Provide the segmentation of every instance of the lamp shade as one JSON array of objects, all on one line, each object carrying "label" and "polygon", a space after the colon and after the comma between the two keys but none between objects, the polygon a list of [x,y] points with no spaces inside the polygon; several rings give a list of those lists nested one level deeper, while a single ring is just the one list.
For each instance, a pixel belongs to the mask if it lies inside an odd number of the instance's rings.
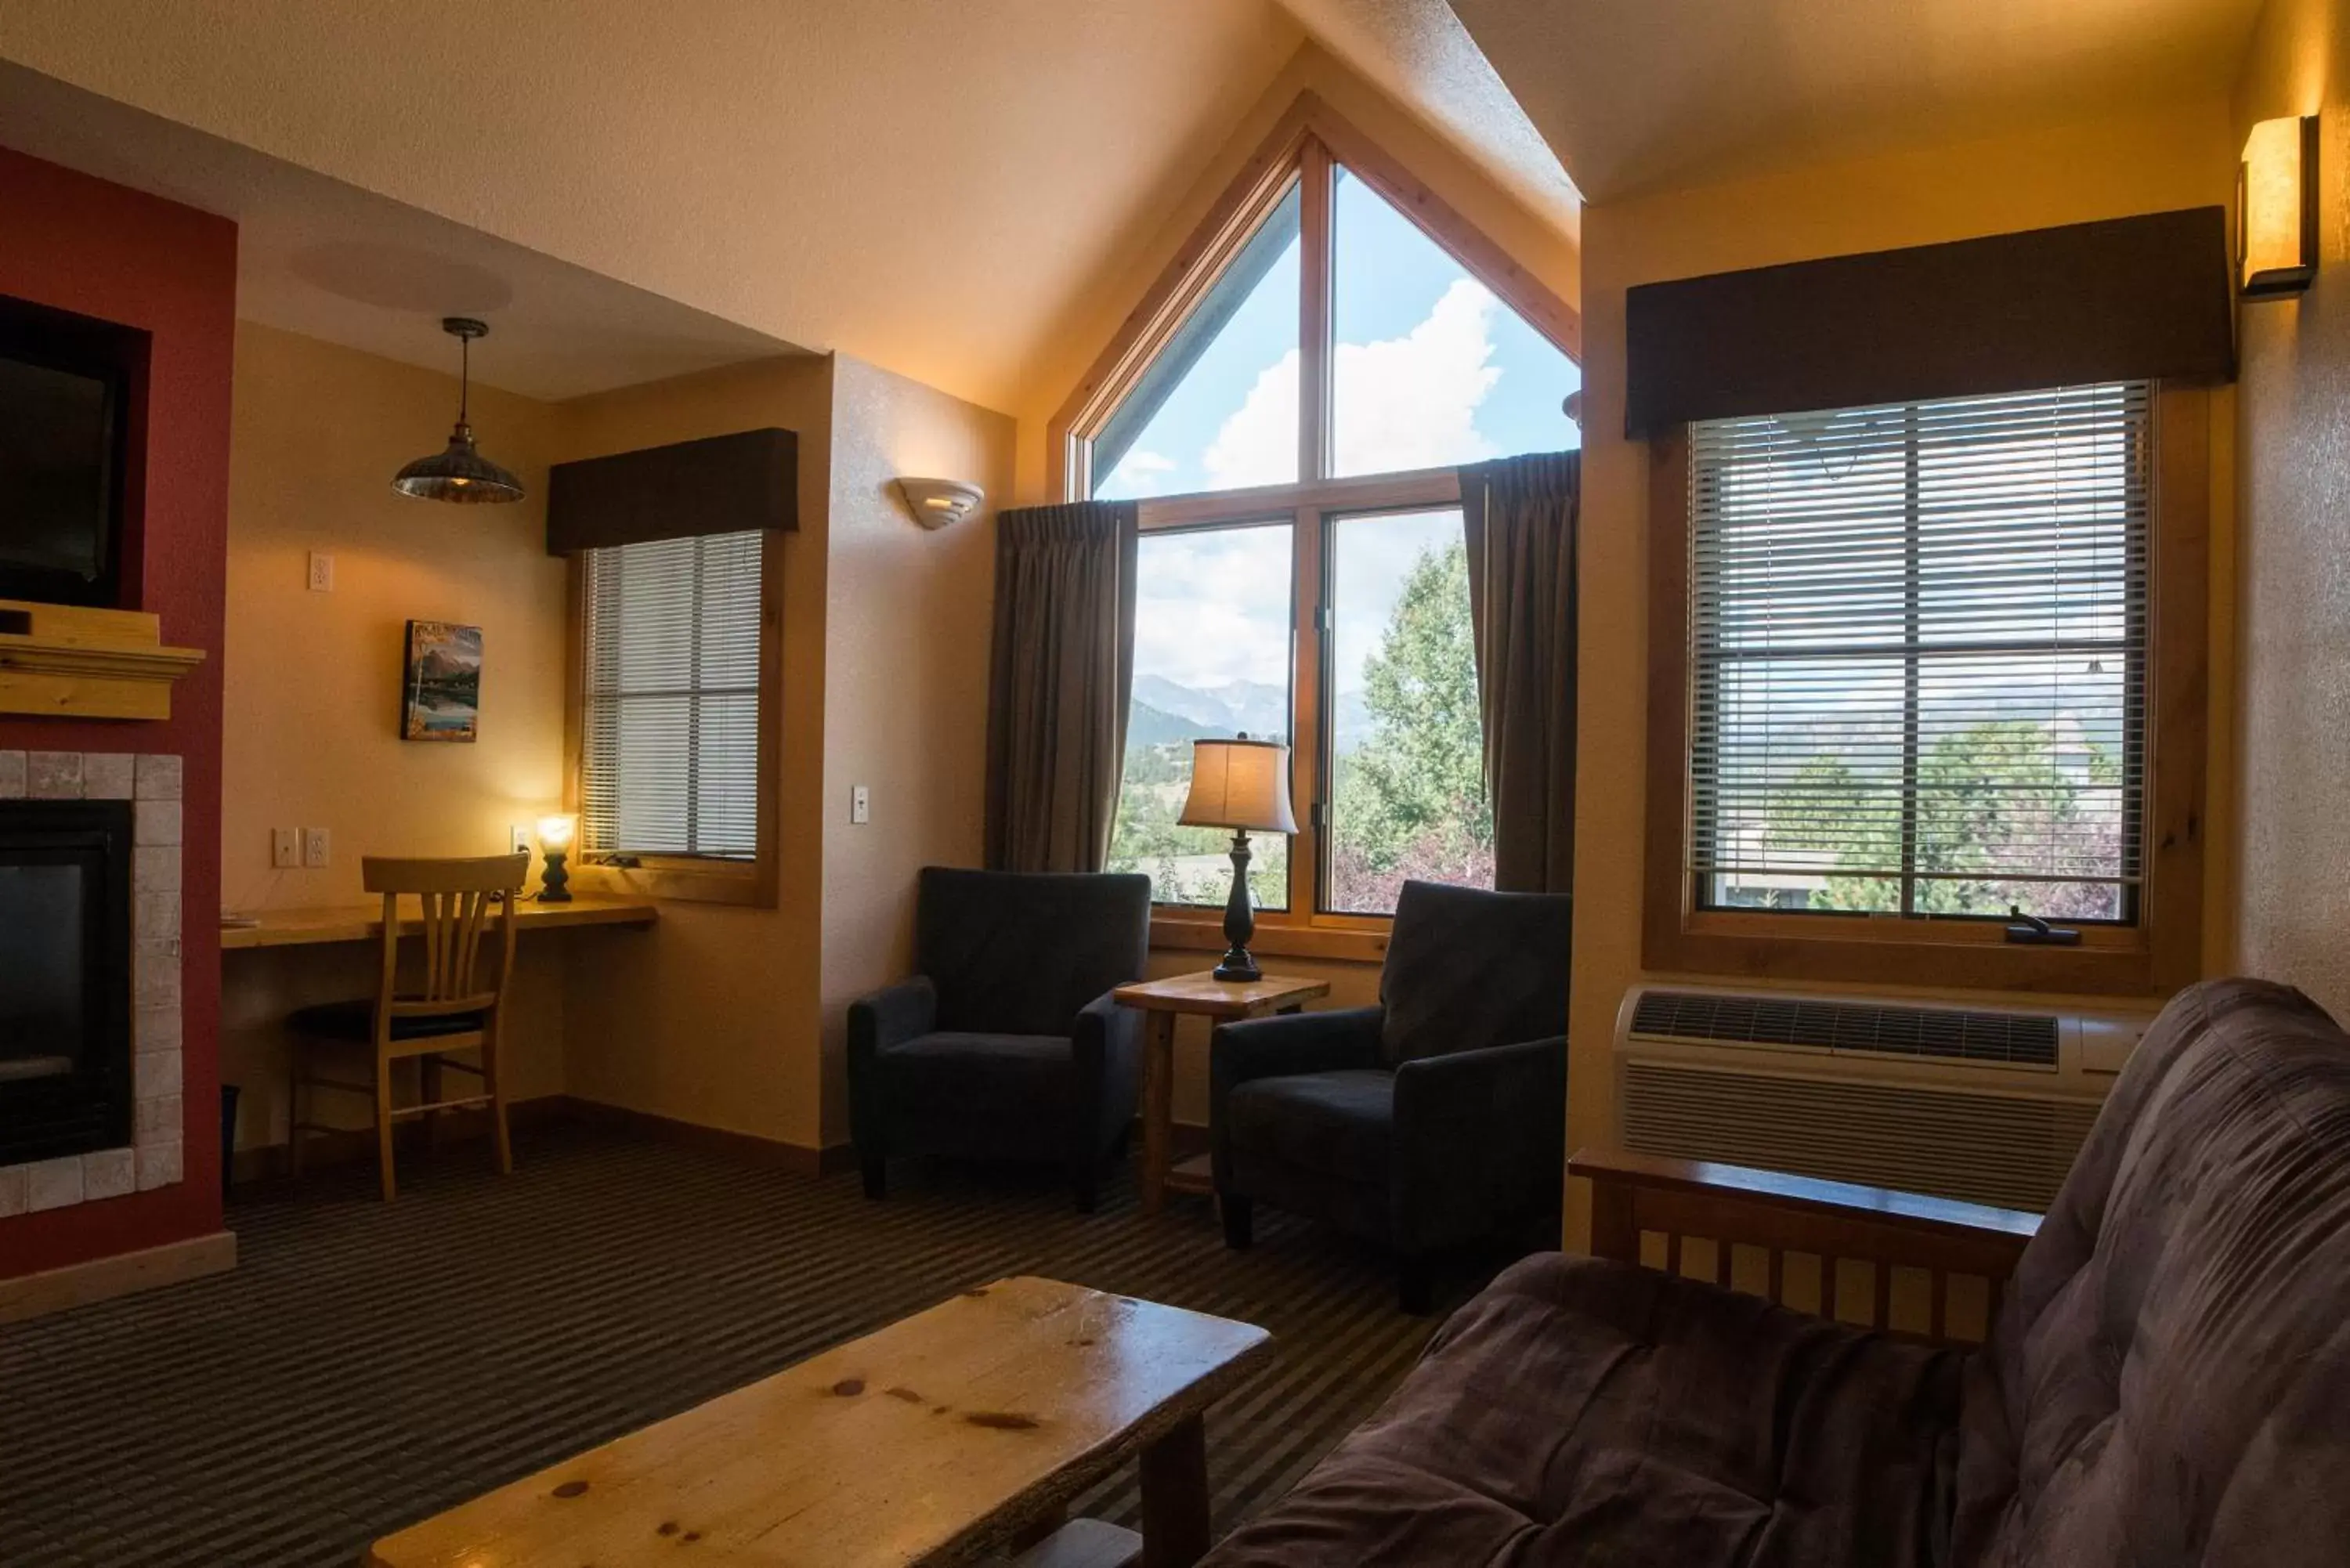
[{"label": "lamp shade", "polygon": [[1190,791],[1179,820],[1182,825],[1291,834],[1297,832],[1288,793],[1288,747],[1283,743],[1248,739],[1244,734],[1235,740],[1204,739],[1196,741]]}]

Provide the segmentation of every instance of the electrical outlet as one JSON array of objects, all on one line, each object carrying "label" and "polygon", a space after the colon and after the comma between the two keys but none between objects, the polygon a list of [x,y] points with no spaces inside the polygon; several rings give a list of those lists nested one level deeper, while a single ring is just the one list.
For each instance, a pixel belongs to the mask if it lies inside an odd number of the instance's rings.
[{"label": "electrical outlet", "polygon": [[322,826],[301,829],[303,866],[307,868],[326,868],[329,863],[329,831]]},{"label": "electrical outlet", "polygon": [[531,830],[524,825],[511,825],[510,829],[510,853],[528,853],[532,846]]},{"label": "electrical outlet", "polygon": [[330,554],[314,551],[308,554],[307,585],[309,591],[324,593],[332,591],[334,585],[334,556]]},{"label": "electrical outlet", "polygon": [[276,869],[296,868],[299,864],[299,845],[297,830],[290,827],[274,828],[271,832],[271,866]]},{"label": "electrical outlet", "polygon": [[860,784],[852,787],[851,821],[853,825],[865,825],[870,822],[870,802],[868,786]]}]

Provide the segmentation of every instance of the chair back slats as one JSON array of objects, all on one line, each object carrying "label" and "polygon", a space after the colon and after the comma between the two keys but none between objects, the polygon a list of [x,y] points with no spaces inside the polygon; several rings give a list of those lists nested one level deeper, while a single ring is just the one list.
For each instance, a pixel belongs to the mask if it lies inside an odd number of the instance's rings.
[{"label": "chair back slats", "polygon": [[[499,857],[435,859],[365,858],[361,868],[365,887],[382,895],[384,909],[383,969],[379,996],[379,1015],[433,1016],[494,1007],[503,995],[513,960],[515,904],[528,873],[529,856],[516,854]],[[396,990],[400,894],[414,895],[419,906],[423,962],[419,987],[402,996]],[[480,973],[484,931],[493,917],[497,922],[500,961],[493,989],[483,991]]]}]

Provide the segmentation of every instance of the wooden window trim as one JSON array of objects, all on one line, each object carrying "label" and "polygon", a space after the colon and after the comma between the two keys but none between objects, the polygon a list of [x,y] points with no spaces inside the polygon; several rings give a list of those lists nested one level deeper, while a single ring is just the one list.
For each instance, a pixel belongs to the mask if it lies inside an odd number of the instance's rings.
[{"label": "wooden window trim", "polygon": [[[780,888],[779,836],[782,625],[785,562],[785,534],[768,530],[762,540],[761,556],[756,853],[749,861],[732,862],[695,857],[644,856],[634,868],[581,857],[581,882],[610,892],[662,899],[727,904],[764,909],[778,907]],[[566,811],[578,812],[582,797],[580,778],[584,751],[585,570],[580,556],[568,557],[564,798]]]},{"label": "wooden window trim", "polygon": [[[1579,365],[1583,357],[1580,315],[1401,163],[1309,90],[1301,93],[1250,156],[1119,327],[1046,428],[1050,494],[1073,501],[1091,493],[1091,441],[1293,184],[1300,190],[1300,483],[1145,500],[1139,504],[1145,531],[1289,519],[1293,525],[1292,727],[1292,784],[1302,826],[1291,844],[1288,910],[1260,912],[1252,949],[1264,954],[1376,963],[1383,960],[1391,917],[1319,912],[1325,871],[1324,831],[1310,807],[1323,797],[1329,769],[1320,694],[1327,667],[1317,612],[1327,597],[1326,551],[1331,514],[1460,504],[1458,472],[1446,470],[1331,479],[1333,208],[1336,171],[1341,166],[1389,202],[1532,327]],[[1153,946],[1221,952],[1225,945],[1218,910],[1159,905],[1152,920]]]},{"label": "wooden window trim", "polygon": [[1694,908],[1694,879],[1685,873],[1690,821],[1689,450],[1685,426],[1649,445],[1649,636],[1643,964],[1648,971],[1794,981],[1830,981],[2045,993],[2164,995],[2199,977],[2203,910],[2211,399],[2206,389],[2160,384],[2153,409],[2154,475],[2149,543],[2147,778],[2140,922],[2131,927],[2084,926],[2078,948],[2008,946],[1999,921],[1908,921],[1877,917],[1706,910]]},{"label": "wooden window trim", "polygon": [[[1326,830],[1313,805],[1327,800],[1332,770],[1322,707],[1329,651],[1319,612],[1328,599],[1327,543],[1335,519],[1346,516],[1460,505],[1459,472],[1440,469],[1139,501],[1139,525],[1144,534],[1261,524],[1286,524],[1292,530],[1291,794],[1300,827],[1290,842],[1287,909],[1258,911],[1252,949],[1267,954],[1378,961],[1383,958],[1391,916],[1323,911]],[[1151,936],[1155,946],[1222,951],[1222,910],[1201,906],[1156,905]]]},{"label": "wooden window trim", "polygon": [[1583,359],[1581,318],[1575,309],[1397,160],[1309,90],[1300,94],[1183,243],[1046,426],[1049,493],[1063,500],[1081,499],[1091,493],[1091,441],[1214,285],[1266,214],[1301,181],[1301,409],[1299,475],[1307,483],[1328,473],[1330,442],[1331,200],[1335,168],[1341,165],[1386,200],[1544,337],[1580,365]]}]

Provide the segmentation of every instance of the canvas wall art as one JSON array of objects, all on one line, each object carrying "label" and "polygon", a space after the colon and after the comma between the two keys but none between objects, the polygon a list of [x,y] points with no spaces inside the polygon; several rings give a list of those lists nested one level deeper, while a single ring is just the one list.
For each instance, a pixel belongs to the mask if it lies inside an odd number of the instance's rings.
[{"label": "canvas wall art", "polygon": [[473,742],[477,738],[483,639],[481,628],[437,621],[410,620],[407,625],[400,734],[407,741]]}]

